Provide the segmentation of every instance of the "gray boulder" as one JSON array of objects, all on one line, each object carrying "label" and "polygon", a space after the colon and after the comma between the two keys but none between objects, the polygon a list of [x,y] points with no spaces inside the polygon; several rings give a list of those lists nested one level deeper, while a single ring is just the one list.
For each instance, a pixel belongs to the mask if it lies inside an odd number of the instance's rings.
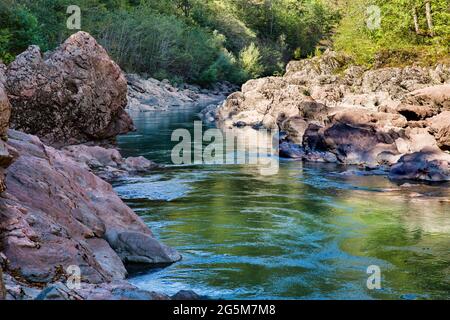
[{"label": "gray boulder", "polygon": [[450,181],[450,154],[441,151],[437,149],[426,148],[420,152],[406,155],[401,158],[391,169],[389,174],[389,178],[395,180],[416,180],[436,182],[441,181]]},{"label": "gray boulder", "polygon": [[115,230],[110,230],[105,234],[105,238],[113,249],[121,258],[124,263],[149,265],[160,264],[170,264],[181,260],[182,258],[180,254],[174,249],[166,246],[158,241],[150,235],[139,232],[127,231],[119,232]]}]

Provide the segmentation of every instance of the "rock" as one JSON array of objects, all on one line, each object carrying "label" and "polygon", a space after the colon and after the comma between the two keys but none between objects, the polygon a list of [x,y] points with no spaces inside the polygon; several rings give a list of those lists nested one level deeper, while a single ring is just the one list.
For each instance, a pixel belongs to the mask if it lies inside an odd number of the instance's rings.
[{"label": "rock", "polygon": [[207,106],[212,104],[216,105],[220,103],[225,99],[229,92],[230,88],[222,85],[218,91],[195,88],[187,85],[183,86],[179,89],[172,86],[168,80],[159,81],[151,78],[144,79],[137,75],[133,74],[127,74],[128,92],[128,103],[127,108],[133,112],[143,112],[159,110],[169,110],[173,108],[200,106]]},{"label": "rock", "polygon": [[11,110],[8,98],[4,90],[2,83],[0,81],[0,139],[1,139],[5,140],[8,127],[9,127],[9,123],[10,113]]},{"label": "rock", "polygon": [[441,112],[446,111],[450,111],[450,84],[446,84],[442,85],[433,86],[411,92],[403,99],[397,110],[400,113],[404,115],[409,120],[422,120],[437,115]]},{"label": "rock", "polygon": [[46,143],[58,147],[70,144],[111,139],[117,135],[128,132],[134,128],[131,119],[124,110],[127,103],[127,82],[121,70],[115,62],[111,60],[106,51],[88,34],[84,32],[78,32],[70,37],[57,49],[43,57],[38,46],[31,46],[23,53],[17,56],[16,60],[9,65],[6,71],[6,88],[12,107],[11,124],[13,128],[37,135]]},{"label": "rock", "polygon": [[129,238],[131,243],[128,247],[131,254],[145,257],[147,262],[160,261],[164,258],[175,256],[174,251],[158,243],[152,236],[151,232],[141,219],[118,197],[111,185],[94,175],[82,165],[69,157],[64,152],[44,145],[37,137],[9,129],[8,149],[17,158],[6,170],[6,182],[7,190],[0,198],[0,246],[8,260],[6,272],[12,272],[15,277],[32,283],[45,284],[63,280],[68,276],[66,267],[74,265],[80,267],[83,282],[92,283],[106,283],[118,278],[123,279],[126,274],[121,258],[104,239],[109,232],[132,234],[137,233],[141,239],[152,238],[140,246],[130,238],[124,237],[123,246],[127,245]]},{"label": "rock", "polygon": [[217,117],[217,113],[218,107],[216,104],[212,104],[203,109],[201,111],[199,114],[200,119],[206,122],[212,123],[216,121]]},{"label": "rock", "polygon": [[86,242],[89,247],[94,253],[94,257],[101,267],[103,269],[110,275],[113,280],[119,280],[127,278],[128,273],[125,267],[120,258],[107,242],[103,239],[97,238],[91,238],[86,240]]},{"label": "rock", "polygon": [[[422,67],[384,68],[367,70],[362,67],[349,65],[352,61],[348,57],[328,50],[321,56],[289,63],[284,77],[268,77],[250,81],[243,85],[241,91],[233,94],[220,106],[216,116],[224,127],[241,126],[245,125],[255,128],[272,128],[277,125],[280,130],[280,156],[309,161],[340,162],[346,164],[355,164],[368,166],[393,165],[402,155],[420,151],[425,147],[436,147],[447,148],[448,131],[446,126],[449,97],[450,67],[446,65],[439,65],[433,68]],[[434,128],[430,123],[434,119]]]},{"label": "rock", "polygon": [[63,148],[62,150],[66,155],[74,160],[87,169],[90,170],[100,177],[108,181],[110,181],[132,175],[147,173],[160,167],[159,165],[143,157],[135,157],[123,158],[117,149],[111,148],[107,149],[99,146],[79,145],[74,145]]},{"label": "rock", "polygon": [[430,70],[425,68],[417,67],[406,67],[404,68],[385,68],[370,70],[364,73],[361,91],[366,93],[373,92],[388,92],[391,97],[396,100],[400,100],[408,93],[428,86],[433,83],[433,82],[430,76]]},{"label": "rock", "polygon": [[0,300],[4,300],[6,297],[6,290],[3,278],[3,274],[2,267],[0,264]]},{"label": "rock", "polygon": [[300,145],[289,142],[281,142],[279,152],[280,157],[293,159],[300,160],[304,160],[310,162],[337,163],[338,161],[337,157],[333,153],[325,151],[310,150],[306,151]]},{"label": "rock", "polygon": [[118,254],[125,263],[136,264],[170,264],[179,261],[182,257],[177,251],[162,244],[155,239],[151,235],[144,233],[127,231],[119,232],[115,230],[110,230],[105,235],[107,240],[110,245]]},{"label": "rock", "polygon": [[7,273],[3,273],[6,292],[6,300],[32,300],[36,298],[42,290],[42,288],[33,287],[29,285],[20,282],[15,279]]},{"label": "rock", "polygon": [[365,127],[355,126],[350,124],[337,122],[323,130],[323,140],[326,147],[325,151],[329,151],[336,155],[340,162],[347,164],[377,164],[377,157],[380,153],[388,151],[394,153],[398,153],[394,143],[395,141],[387,134],[383,134],[374,128],[369,126]]},{"label": "rock", "polygon": [[200,300],[203,298],[196,293],[192,291],[188,290],[182,290],[172,296],[171,297],[172,300]]},{"label": "rock", "polygon": [[36,298],[36,300],[169,300],[169,297],[163,294],[142,290],[124,281],[114,281],[116,282],[95,285],[91,284],[82,283],[79,288],[69,289],[64,283],[55,283],[45,288]]},{"label": "rock", "polygon": [[10,106],[9,101],[3,88],[2,82],[0,80],[0,194],[7,188],[4,182],[4,171],[12,161],[12,158],[8,151],[4,140],[6,140],[6,133],[8,128],[10,115]]},{"label": "rock", "polygon": [[5,169],[9,166],[13,159],[11,155],[10,155],[5,142],[0,139],[0,194],[6,190],[5,179]]},{"label": "rock", "polygon": [[419,152],[409,154],[402,157],[397,164],[392,167],[389,174],[389,178],[395,180],[413,180],[432,181],[436,182],[441,181],[450,181],[450,154],[443,152],[440,149],[426,148]]},{"label": "rock", "polygon": [[304,150],[300,145],[288,142],[282,142],[279,147],[279,156],[285,158],[298,159],[302,159],[306,156],[306,152]]},{"label": "rock", "polygon": [[427,147],[436,148],[438,147],[435,139],[429,132],[428,128],[413,128],[409,127],[404,130],[404,136],[396,139],[396,145],[399,152],[403,154],[412,153],[418,152]]},{"label": "rock", "polygon": [[328,76],[333,74],[347,64],[351,62],[350,57],[343,54],[328,50],[321,55],[322,56],[317,56],[310,59],[306,59],[298,61],[292,61],[287,65],[286,70],[286,77],[293,78],[301,80],[306,83],[312,81],[316,81],[317,77],[324,76]]},{"label": "rock", "polygon": [[6,69],[7,69],[6,65],[4,65],[0,60],[0,85],[4,87],[4,86],[6,82]]},{"label": "rock", "polygon": [[397,163],[402,156],[401,154],[397,154],[387,151],[383,151],[377,155],[376,160],[379,165],[386,166],[391,166]]},{"label": "rock", "polygon": [[375,127],[379,129],[387,130],[395,128],[403,128],[407,126],[407,121],[405,117],[401,115],[397,114],[386,113],[380,112],[375,112],[368,110],[364,108],[346,108],[335,113],[330,115],[329,120],[332,122],[337,122],[349,124],[359,126],[371,126]]},{"label": "rock", "polygon": [[272,129],[277,127],[277,121],[280,117],[287,118],[298,116],[309,117],[319,117],[323,114],[324,106],[316,102],[310,97],[303,92],[301,87],[290,83],[281,78],[271,77],[248,81],[242,88],[242,92],[230,95],[218,112],[218,117],[226,126],[240,124],[244,124],[248,126],[259,126],[261,123],[265,128]]},{"label": "rock", "polygon": [[61,283],[57,283],[52,285],[45,288],[36,298],[36,300],[82,300],[81,296],[77,295],[66,286]]},{"label": "rock", "polygon": [[321,151],[326,150],[326,146],[324,141],[323,138],[323,126],[318,125],[313,123],[312,123],[310,124],[309,124],[307,129],[304,134],[303,139],[303,145],[306,151],[310,152],[319,150]]},{"label": "rock", "polygon": [[430,119],[428,123],[429,123],[430,129],[436,140],[438,145],[441,149],[450,150],[450,111],[445,111]]}]

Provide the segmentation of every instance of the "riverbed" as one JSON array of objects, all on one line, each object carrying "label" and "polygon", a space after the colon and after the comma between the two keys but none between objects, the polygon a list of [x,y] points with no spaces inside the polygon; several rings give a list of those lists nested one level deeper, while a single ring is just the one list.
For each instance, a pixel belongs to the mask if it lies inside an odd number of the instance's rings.
[{"label": "riverbed", "polygon": [[[131,275],[130,281],[141,288],[173,294],[180,290],[193,290],[199,294],[220,299],[450,299],[450,186],[446,184],[429,185],[391,182],[382,171],[363,171],[359,168],[281,160],[279,174],[264,177],[255,166],[235,165],[171,166],[171,151],[177,142],[170,141],[173,130],[183,128],[192,132],[198,111],[193,108],[131,114],[138,131],[119,138],[119,146],[124,156],[143,156],[169,167],[146,176],[127,179],[115,184],[116,191],[146,222],[157,238],[181,252],[183,260],[166,268],[150,270]],[[380,289],[373,288],[373,269],[381,272]]]}]

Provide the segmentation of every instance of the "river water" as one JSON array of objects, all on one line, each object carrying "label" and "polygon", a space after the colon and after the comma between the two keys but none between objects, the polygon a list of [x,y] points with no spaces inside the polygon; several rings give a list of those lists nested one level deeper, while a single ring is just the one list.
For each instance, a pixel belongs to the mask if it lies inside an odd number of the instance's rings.
[{"label": "river water", "polygon": [[[250,166],[172,166],[143,177],[128,179],[117,183],[115,187],[120,196],[145,220],[157,238],[182,252],[183,260],[164,269],[156,269],[132,275],[131,282],[141,288],[172,294],[185,288],[213,298],[238,299],[419,299],[450,298],[450,185],[415,185],[394,183],[378,172],[365,172],[343,166],[311,164],[282,160],[278,175],[262,176],[257,168]],[[125,156],[143,156],[160,163],[171,165],[170,154],[175,142],[171,142],[172,130],[182,128],[193,130],[197,110],[179,109],[175,111],[132,114],[138,131],[119,138],[119,146]],[[381,274],[380,290],[366,284],[376,284],[378,270]]]}]

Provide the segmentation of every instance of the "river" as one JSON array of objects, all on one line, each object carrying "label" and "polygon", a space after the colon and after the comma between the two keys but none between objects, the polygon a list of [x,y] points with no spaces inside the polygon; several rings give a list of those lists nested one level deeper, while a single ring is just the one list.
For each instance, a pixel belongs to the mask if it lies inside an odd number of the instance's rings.
[{"label": "river", "polygon": [[[119,147],[125,156],[144,156],[151,160],[169,165],[168,169],[156,171],[149,176],[126,179],[115,184],[116,191],[147,223],[157,238],[182,252],[183,260],[166,268],[137,273],[129,280],[140,288],[172,294],[182,289],[193,290],[199,294],[222,299],[450,299],[450,185],[415,185],[394,183],[378,172],[367,172],[335,165],[308,164],[286,160],[281,161],[279,174],[271,176],[263,176],[253,166],[171,166],[170,155],[175,142],[171,142],[172,131],[181,127],[193,131],[193,121],[198,120],[195,109],[178,109],[173,111],[132,114],[138,131],[119,138]],[[379,270],[381,290],[367,285],[367,281],[373,285]]]}]

